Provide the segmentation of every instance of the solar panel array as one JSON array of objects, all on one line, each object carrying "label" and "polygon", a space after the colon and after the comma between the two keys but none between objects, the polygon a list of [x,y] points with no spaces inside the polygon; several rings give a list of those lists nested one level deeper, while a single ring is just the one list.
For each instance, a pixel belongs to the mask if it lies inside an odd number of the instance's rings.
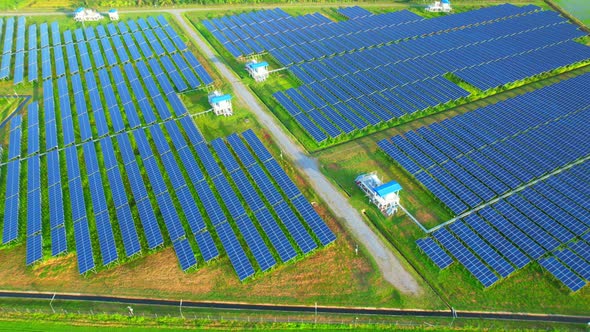
[{"label": "solar panel array", "polygon": [[[485,90],[546,72],[561,67],[590,59],[590,48],[571,41],[586,34],[553,11],[543,11],[534,6],[501,5],[449,16],[425,19],[406,11],[374,15],[358,7],[342,8],[341,13],[349,13],[351,20],[344,22],[332,22],[317,14],[293,17],[278,9],[246,13],[203,22],[204,26],[236,57],[267,51],[292,72],[304,85],[298,88],[276,93],[274,96],[309,136],[318,143],[343,136],[365,128],[403,119],[409,115],[460,100],[470,94],[442,76],[453,72],[468,82]],[[482,77],[493,77],[482,82]]]},{"label": "solar panel array", "polygon": [[[16,21],[14,17],[8,18],[3,26],[5,31],[0,31],[2,38],[2,58],[0,62],[0,79],[13,78],[14,84],[22,83],[27,73],[29,82],[37,81],[39,76],[38,53],[41,53],[41,78],[44,80],[61,77],[67,73],[72,74],[116,66],[132,62],[154,58],[162,62],[166,70],[166,75],[172,78],[178,91],[198,88],[203,83],[207,85],[214,83],[212,79],[179,36],[163,17],[151,20],[157,23],[140,30],[134,29],[130,30],[126,25],[137,26],[136,21],[119,22],[117,26],[111,24],[81,29],[61,31],[56,21],[49,26],[45,22],[39,25],[33,24],[27,27],[25,23],[25,17],[21,16]],[[37,34],[38,30],[41,44],[37,45]],[[28,47],[25,52],[25,44],[28,39]],[[28,58],[28,64],[25,68],[25,58]],[[78,63],[77,53],[79,54],[81,63]],[[11,58],[15,56],[13,67]]]},{"label": "solar panel array", "polygon": [[583,92],[590,83],[590,73],[579,76],[491,105],[378,142],[379,147],[424,186],[459,218],[448,226],[434,231],[431,238],[418,240],[417,245],[441,268],[448,266],[447,251],[456,258],[486,287],[490,286],[531,262],[538,260],[540,264],[573,291],[577,291],[587,283],[590,256],[572,249],[587,245],[590,228],[587,186],[590,182],[590,145],[584,125],[590,118],[590,96]]},{"label": "solar panel array", "polygon": [[[72,219],[79,271],[83,274],[121,261],[171,242],[182,270],[194,268],[199,261],[207,262],[220,256],[220,243],[241,280],[285,262],[334,241],[335,236],[253,132],[245,132],[243,141],[237,134],[227,141],[219,139],[207,144],[175,92],[199,84],[202,74],[190,76],[197,61],[185,48],[179,49],[181,42],[163,18],[157,20],[152,18],[123,25],[81,29],[61,33],[57,25],[41,25],[41,45],[52,53],[58,45],[66,48],[67,56],[75,60],[80,53],[81,67],[71,62],[66,69],[71,71],[70,75],[53,76],[55,58],[51,58],[51,75],[42,82],[43,100],[29,105],[27,119],[27,154],[21,154],[22,118],[17,114],[11,121],[10,161],[6,167],[9,174],[4,230],[4,244],[19,239],[20,204],[19,179],[21,163],[27,167],[27,265],[43,260],[44,242],[51,243],[52,257],[68,251],[65,217]],[[110,63],[109,58],[101,49],[108,49],[98,40],[119,34],[117,28],[132,38],[148,29],[157,30],[152,34],[147,32],[139,59],[122,63]],[[240,142],[240,153],[249,153],[251,163],[243,166],[230,142]],[[265,180],[261,188],[247,170],[256,166],[256,177]],[[49,213],[48,234],[43,234],[43,213]],[[47,180],[41,180],[42,163],[47,167]],[[148,49],[158,39],[162,48],[155,47]],[[46,132],[39,132],[41,118]],[[172,65],[181,64],[174,75]],[[44,198],[50,208],[43,210]],[[247,190],[246,196],[235,188]],[[264,198],[272,190],[272,198]],[[59,167],[64,160],[66,169]],[[170,35],[168,43],[162,40]]]}]

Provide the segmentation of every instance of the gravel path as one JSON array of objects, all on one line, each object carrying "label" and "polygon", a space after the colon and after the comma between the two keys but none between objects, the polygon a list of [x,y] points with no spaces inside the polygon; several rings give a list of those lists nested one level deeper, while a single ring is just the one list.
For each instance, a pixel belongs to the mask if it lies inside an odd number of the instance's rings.
[{"label": "gravel path", "polygon": [[305,173],[314,189],[329,206],[339,219],[345,221],[347,230],[351,231],[357,241],[361,242],[370,253],[378,265],[385,279],[403,293],[418,295],[422,290],[412,275],[401,265],[400,261],[364,221],[360,214],[350,205],[346,198],[319,170],[319,166],[316,160],[307,155],[302,148],[287,135],[274,117],[265,111],[253,94],[224,63],[219,61],[210,47],[183,18],[181,11],[173,11],[172,13],[180,24],[219,71],[232,85],[237,97],[241,100],[252,110],[259,121],[271,134],[285,155],[296,163]]}]

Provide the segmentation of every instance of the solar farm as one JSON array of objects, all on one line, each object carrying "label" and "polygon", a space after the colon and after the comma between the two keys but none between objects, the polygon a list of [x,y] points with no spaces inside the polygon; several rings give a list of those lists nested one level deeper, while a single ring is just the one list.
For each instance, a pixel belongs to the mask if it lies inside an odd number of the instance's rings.
[{"label": "solar farm", "polygon": [[[590,48],[572,41],[586,34],[555,12],[543,10],[534,5],[519,7],[507,4],[431,19],[425,19],[407,10],[384,14],[374,15],[359,7],[341,13],[350,19],[343,22],[333,22],[318,14],[293,17],[279,9],[243,14],[204,21],[204,25],[220,43],[235,57],[244,57],[266,52],[280,65],[289,70],[301,85],[282,91],[276,91],[272,96],[288,114],[318,146],[362,136],[375,130],[413,120],[417,117],[451,107],[469,100],[474,91],[487,91],[561,68],[587,62],[590,58]],[[450,75],[474,89],[468,89],[449,80]]]},{"label": "solar farm", "polygon": [[[590,37],[588,28],[548,2],[523,0],[512,4],[457,3],[451,12],[433,11],[424,4],[408,3],[267,7],[222,6],[208,10],[176,9],[152,13],[122,10],[110,21],[75,22],[68,16],[0,16],[0,233],[0,289],[122,296],[179,301],[182,319],[182,301],[297,306],[317,315],[318,306],[373,309],[493,312],[576,315],[587,316],[590,303],[590,96]],[[241,320],[245,312],[264,309],[235,310]],[[224,101],[223,113],[213,100]]]},{"label": "solar farm", "polygon": [[[249,131],[206,142],[177,93],[210,86],[214,81],[163,16],[150,17],[62,32],[57,23],[26,26],[24,17],[3,19],[4,52],[0,76],[17,84],[38,81],[42,88],[42,100],[29,103],[25,117],[15,113],[9,121],[9,145],[1,167],[6,186],[2,233],[3,246],[26,241],[26,265],[33,265],[47,258],[76,251],[79,274],[85,274],[171,244],[176,254],[180,268],[185,271],[226,254],[241,281],[332,243],[336,237],[254,133]],[[23,64],[26,55],[28,62],[26,76]],[[11,46],[16,35],[16,48]],[[16,59],[11,67],[13,52]],[[29,47],[23,50],[27,39]]]},{"label": "solar farm", "polygon": [[[218,49],[239,61],[260,57],[285,72],[275,81],[290,87],[272,91],[272,82],[251,86],[254,91],[308,150],[316,150],[321,162],[341,171],[342,175],[326,171],[349,195],[352,172],[369,171],[360,163],[348,166],[347,162],[360,158],[400,177],[429,198],[423,200],[440,206],[445,210],[438,222],[430,221],[424,232],[412,231],[413,239],[393,240],[398,232],[408,232],[396,222],[403,219],[406,228],[418,228],[402,215],[393,217],[393,225],[376,212],[373,222],[392,234],[392,242],[412,247],[404,251],[427,263],[426,269],[441,271],[458,264],[476,281],[479,289],[492,289],[506,279],[538,268],[565,293],[581,293],[590,280],[590,208],[588,204],[588,159],[590,155],[586,125],[590,101],[585,94],[590,78],[586,70],[562,80],[522,93],[446,118],[438,113],[588,65],[590,58],[590,48],[579,40],[588,34],[558,13],[533,5],[518,6],[505,4],[427,19],[406,9],[377,15],[360,7],[341,8],[334,11],[345,19],[333,20],[318,12],[296,16],[278,8],[203,19],[201,23]],[[427,125],[413,124],[432,115],[439,116]],[[389,127],[411,127],[388,136]],[[367,145],[372,147],[366,152],[351,152]],[[430,206],[412,206],[413,211],[419,211]],[[412,193],[412,201],[423,194]]]}]

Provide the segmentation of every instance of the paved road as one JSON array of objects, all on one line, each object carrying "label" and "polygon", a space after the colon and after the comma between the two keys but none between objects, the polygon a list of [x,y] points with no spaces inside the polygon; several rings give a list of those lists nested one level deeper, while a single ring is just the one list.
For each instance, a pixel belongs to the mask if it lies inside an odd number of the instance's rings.
[{"label": "paved road", "polygon": [[[356,307],[318,306],[258,304],[226,302],[182,301],[182,308],[200,308],[226,310],[242,310],[270,312],[319,313],[336,314],[393,316],[452,318],[454,313],[450,310],[443,311],[433,310],[407,309],[370,308]],[[0,291],[0,298],[13,298],[33,300],[74,301],[119,303],[124,306],[129,305],[150,305],[179,307],[181,301],[164,299],[106,296],[85,294],[30,292]],[[553,315],[525,313],[495,312],[454,311],[455,318],[492,319],[560,323],[583,324],[582,328],[590,322],[590,316]]]},{"label": "paved road", "polygon": [[366,224],[361,216],[349,203],[346,197],[320,172],[317,160],[308,156],[300,146],[288,135],[282,129],[275,118],[265,111],[253,94],[226,65],[217,59],[211,48],[184,19],[180,11],[171,12],[177,19],[180,24],[212,63],[216,66],[218,70],[232,85],[235,92],[242,101],[252,110],[259,121],[272,135],[284,154],[298,165],[308,177],[313,188],[330,207],[338,217],[346,223],[346,228],[353,234],[355,239],[364,245],[376,262],[385,279],[403,293],[416,295],[421,293],[421,288],[416,281],[401,264],[399,260],[370,227]]}]

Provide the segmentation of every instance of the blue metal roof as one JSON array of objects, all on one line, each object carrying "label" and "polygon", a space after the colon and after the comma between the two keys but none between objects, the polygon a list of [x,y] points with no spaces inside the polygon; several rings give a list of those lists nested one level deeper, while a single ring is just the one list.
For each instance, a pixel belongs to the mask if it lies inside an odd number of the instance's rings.
[{"label": "blue metal roof", "polygon": [[83,11],[84,11],[85,8],[83,7],[79,7],[75,12],[75,13],[79,13]]},{"label": "blue metal roof", "polygon": [[248,67],[252,69],[254,69],[262,67],[267,67],[269,64],[265,61],[262,62],[252,63],[247,64]]},{"label": "blue metal roof", "polygon": [[400,184],[395,181],[391,181],[389,182],[384,184],[373,189],[376,193],[382,197],[389,195],[389,194],[398,192],[403,189],[402,188]]},{"label": "blue metal roof", "polygon": [[109,13],[115,13],[118,11],[115,9],[111,9],[110,8]]},{"label": "blue metal roof", "polygon": [[442,0],[441,2],[444,4],[450,4],[450,0]]},{"label": "blue metal roof", "polygon": [[210,98],[210,102],[213,103],[217,103],[228,100],[231,100],[231,95],[227,94],[224,95],[216,96]]}]

